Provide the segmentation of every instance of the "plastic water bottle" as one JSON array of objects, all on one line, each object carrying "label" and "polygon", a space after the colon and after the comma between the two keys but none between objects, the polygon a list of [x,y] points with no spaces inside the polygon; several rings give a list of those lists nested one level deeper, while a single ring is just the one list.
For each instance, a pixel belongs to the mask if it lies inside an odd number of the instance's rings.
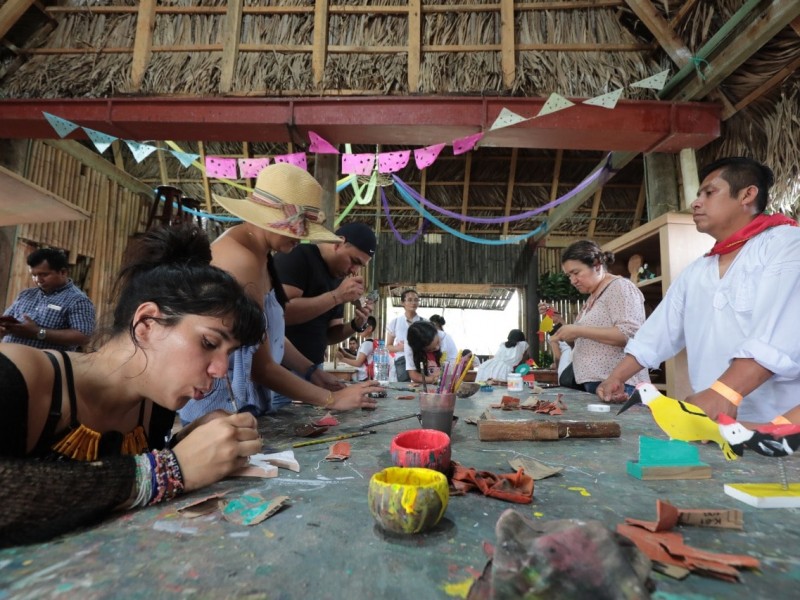
[{"label": "plastic water bottle", "polygon": [[374,352],[373,358],[375,370],[375,379],[383,385],[388,384],[389,376],[389,361],[390,359],[388,350],[386,349],[384,340],[380,340],[378,348]]}]

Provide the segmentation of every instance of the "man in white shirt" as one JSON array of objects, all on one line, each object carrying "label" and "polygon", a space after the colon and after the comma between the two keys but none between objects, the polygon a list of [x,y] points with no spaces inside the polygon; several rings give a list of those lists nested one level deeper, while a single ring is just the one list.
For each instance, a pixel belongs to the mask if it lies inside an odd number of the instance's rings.
[{"label": "man in white shirt", "polygon": [[695,260],[680,274],[656,309],[625,347],[626,356],[596,391],[604,401],[620,401],[623,381],[643,367],[653,368],[685,347],[688,355],[690,382],[694,393],[685,399],[699,406],[714,420],[720,412],[746,422],[767,422],[800,404],[800,338],[797,333],[797,322],[800,317],[800,229],[795,221],[779,214],[763,215],[774,178],[771,169],[751,159],[737,157],[717,160],[700,171],[701,184],[691,208],[697,229],[712,236],[717,242],[708,254]]},{"label": "man in white shirt", "polygon": [[416,313],[419,300],[419,296],[413,289],[407,289],[401,293],[401,300],[404,310],[404,314],[394,319],[387,325],[386,342],[386,347],[389,352],[396,354],[394,363],[396,371],[397,381],[404,382],[411,381],[406,369],[406,361],[404,350],[408,327],[414,323],[424,319]]}]

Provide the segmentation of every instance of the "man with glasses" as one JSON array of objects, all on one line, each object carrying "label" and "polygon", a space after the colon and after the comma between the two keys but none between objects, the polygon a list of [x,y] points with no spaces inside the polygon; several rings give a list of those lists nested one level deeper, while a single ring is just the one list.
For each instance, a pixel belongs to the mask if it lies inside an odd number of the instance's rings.
[{"label": "man with glasses", "polygon": [[410,380],[406,367],[406,360],[404,352],[405,343],[409,326],[413,323],[424,320],[417,312],[419,301],[419,295],[412,289],[407,289],[401,293],[401,303],[404,310],[404,314],[392,320],[387,326],[386,341],[386,348],[392,353],[396,354],[395,366],[398,382],[409,382]]},{"label": "man with glasses", "polygon": [[90,299],[67,277],[68,263],[66,255],[58,249],[44,248],[32,252],[26,259],[35,286],[22,291],[0,318],[0,334],[3,342],[19,343],[42,349],[49,349],[73,351],[88,344],[95,327],[95,308]]},{"label": "man with glasses", "polygon": [[[327,244],[300,244],[288,253],[276,254],[274,258],[277,272],[289,300],[285,308],[286,336],[293,345],[318,368],[324,361],[326,347],[331,344],[337,344],[351,336],[364,332],[373,309],[373,302],[369,300],[356,304],[355,317],[345,324],[343,319],[345,302],[357,302],[365,296],[364,278],[360,273],[375,254],[377,242],[374,232],[367,226],[361,223],[349,223],[338,228],[335,233],[344,239],[343,243]],[[309,373],[299,373],[308,379],[313,372],[313,366]]]}]

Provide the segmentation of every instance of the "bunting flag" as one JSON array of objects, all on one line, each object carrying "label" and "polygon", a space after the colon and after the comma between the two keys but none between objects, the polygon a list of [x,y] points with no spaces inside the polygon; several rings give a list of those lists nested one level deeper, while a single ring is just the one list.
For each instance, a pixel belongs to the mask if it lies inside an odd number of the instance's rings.
[{"label": "bunting flag", "polygon": [[314,132],[309,131],[308,135],[311,142],[309,148],[309,152],[323,154],[339,154],[339,152],[334,146]]},{"label": "bunting flag", "polygon": [[242,158],[238,160],[239,173],[241,178],[256,178],[262,169],[263,170],[270,162],[269,158]]},{"label": "bunting flag", "polygon": [[200,156],[199,154],[185,152],[177,150],[170,150],[169,152],[178,160],[184,168],[191,166],[194,162],[199,160]]},{"label": "bunting flag", "polygon": [[378,171],[381,173],[393,173],[405,168],[409,161],[410,157],[410,151],[398,151],[396,152],[380,153],[378,157]]},{"label": "bunting flag", "polygon": [[602,107],[608,109],[614,109],[624,90],[621,88],[611,92],[583,101],[583,104]]},{"label": "bunting flag", "polygon": [[207,177],[232,179],[236,179],[236,159],[232,158],[224,158],[212,156],[205,156],[205,168]]},{"label": "bunting flag", "polygon": [[158,147],[147,144],[136,142],[137,141],[124,140],[124,141],[130,150],[137,164],[146,158],[158,149]]},{"label": "bunting flag", "polygon": [[478,142],[485,135],[482,133],[478,133],[453,141],[453,155],[459,155],[465,153],[473,149]]},{"label": "bunting flag", "polygon": [[669,68],[657,74],[630,84],[630,87],[660,90],[664,88],[669,74]]},{"label": "bunting flag", "polygon": [[94,145],[98,151],[101,155],[112,143],[119,138],[85,127],[82,128]]},{"label": "bunting flag", "polygon": [[551,93],[547,100],[540,111],[536,116],[539,117],[566,109],[574,105],[575,104],[557,93]]},{"label": "bunting flag", "polygon": [[307,155],[303,152],[296,153],[276,156],[273,159],[275,163],[284,163],[291,164],[300,168],[307,170]]},{"label": "bunting flag", "polygon": [[63,138],[80,127],[77,124],[46,112],[42,112],[48,122],[62,139]]},{"label": "bunting flag", "polygon": [[503,108],[499,115],[490,128],[490,131],[514,125],[524,121],[529,120],[521,116],[506,108]]},{"label": "bunting flag", "polygon": [[433,145],[422,148],[416,149],[414,151],[415,162],[418,169],[422,170],[434,163],[442,150],[445,146],[444,142],[439,144]]},{"label": "bunting flag", "polygon": [[341,167],[342,174],[352,174],[366,176],[370,175],[374,169],[375,161],[375,157],[374,153],[361,153],[357,154],[342,154]]}]

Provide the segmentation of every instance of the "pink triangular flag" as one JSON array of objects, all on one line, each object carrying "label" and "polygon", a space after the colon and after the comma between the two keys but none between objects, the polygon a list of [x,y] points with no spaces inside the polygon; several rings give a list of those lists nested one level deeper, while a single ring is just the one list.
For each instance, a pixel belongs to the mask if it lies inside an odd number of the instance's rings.
[{"label": "pink triangular flag", "polygon": [[262,169],[263,170],[270,162],[269,158],[239,158],[238,162],[240,177],[243,178],[256,178]]},{"label": "pink triangular flag", "polygon": [[482,133],[478,133],[453,141],[453,155],[459,155],[465,153],[473,149],[477,142],[485,135]]},{"label": "pink triangular flag", "polygon": [[445,147],[445,143],[428,146],[423,148],[415,149],[414,152],[415,161],[417,168],[421,170],[433,164],[442,150]]},{"label": "pink triangular flag", "polygon": [[302,152],[298,152],[300,153],[295,153],[283,155],[279,155],[274,157],[274,163],[283,163],[292,164],[307,171],[307,158],[306,153]]},{"label": "pink triangular flag", "polygon": [[393,173],[401,170],[408,164],[410,157],[410,151],[400,151],[396,152],[380,153],[378,157],[379,173]]},{"label": "pink triangular flag", "polygon": [[236,159],[232,158],[224,158],[216,156],[205,156],[205,168],[207,177],[211,177],[229,179],[236,179]]},{"label": "pink triangular flag", "polygon": [[311,143],[309,148],[309,152],[324,154],[339,154],[339,151],[334,146],[317,134],[311,131],[308,133]]},{"label": "pink triangular flag", "polygon": [[342,154],[342,164],[341,169],[343,174],[370,175],[374,169],[375,159],[374,153],[347,154]]}]

